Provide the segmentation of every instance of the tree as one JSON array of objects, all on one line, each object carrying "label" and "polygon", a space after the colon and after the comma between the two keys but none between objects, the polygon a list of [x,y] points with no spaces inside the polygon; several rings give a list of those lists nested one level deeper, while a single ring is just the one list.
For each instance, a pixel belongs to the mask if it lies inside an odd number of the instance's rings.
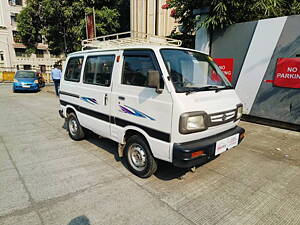
[{"label": "tree", "polygon": [[89,12],[94,8],[95,9],[96,27],[97,36],[104,35],[117,32],[120,27],[120,18],[119,7],[129,0],[27,0],[27,5],[20,13],[17,18],[17,27],[20,39],[28,48],[27,52],[35,52],[37,45],[41,40],[42,36],[50,48],[48,49],[54,54],[59,54],[63,52],[68,53],[81,49],[81,40],[86,39],[85,18],[85,14]]},{"label": "tree", "polygon": [[196,23],[202,18],[193,16],[193,10],[198,8],[209,7],[209,13],[200,23],[200,27],[205,27],[211,30],[219,28],[223,28],[235,23],[243,22],[274,17],[291,15],[300,13],[300,4],[298,0],[210,0],[166,0],[166,4],[161,7],[164,9],[171,9],[171,16],[175,18],[182,27],[181,31],[185,34],[193,34],[196,28]]}]

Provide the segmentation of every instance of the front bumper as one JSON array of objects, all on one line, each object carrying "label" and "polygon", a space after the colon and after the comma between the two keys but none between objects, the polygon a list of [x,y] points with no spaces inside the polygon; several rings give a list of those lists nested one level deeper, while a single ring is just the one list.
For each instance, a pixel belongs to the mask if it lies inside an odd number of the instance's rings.
[{"label": "front bumper", "polygon": [[[194,141],[183,143],[177,144],[179,143],[174,143],[173,148],[173,166],[184,168],[188,168],[202,164],[206,162],[211,158],[215,156],[215,150],[216,142],[223,139],[239,133],[239,138],[238,145],[242,140],[244,136],[245,129],[237,126],[237,127],[207,138],[202,139]],[[199,151],[200,150],[205,153],[198,157],[192,158],[192,153]]]},{"label": "front bumper", "polygon": [[13,89],[16,90],[25,91],[29,90],[27,91],[37,90],[39,89],[39,85],[34,83],[29,85],[24,85],[26,86],[28,87],[23,87],[25,86],[21,84],[17,83],[14,83],[13,85]]}]

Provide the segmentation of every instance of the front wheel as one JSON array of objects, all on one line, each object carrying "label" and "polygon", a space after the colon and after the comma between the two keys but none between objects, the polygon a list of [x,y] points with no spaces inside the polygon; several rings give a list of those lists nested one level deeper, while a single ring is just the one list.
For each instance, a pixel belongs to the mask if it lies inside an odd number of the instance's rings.
[{"label": "front wheel", "polygon": [[157,165],[156,161],[152,155],[149,147],[145,140],[141,136],[137,135],[133,135],[133,136],[129,138],[125,147],[125,157],[128,165],[131,172],[138,176],[142,178],[146,178],[151,176],[157,169]]},{"label": "front wheel", "polygon": [[67,128],[69,135],[72,139],[77,141],[82,140],[85,136],[83,129],[80,124],[75,114],[76,113],[69,113],[67,117]]}]

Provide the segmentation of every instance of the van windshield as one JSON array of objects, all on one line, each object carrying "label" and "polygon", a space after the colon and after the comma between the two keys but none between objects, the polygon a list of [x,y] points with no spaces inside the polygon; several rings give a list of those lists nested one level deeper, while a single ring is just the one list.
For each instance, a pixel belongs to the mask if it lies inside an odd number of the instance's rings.
[{"label": "van windshield", "polygon": [[15,78],[35,78],[35,72],[31,71],[18,71],[15,76]]},{"label": "van windshield", "polygon": [[232,87],[230,83],[222,72],[219,68],[213,61],[210,57],[204,54],[192,51],[185,50],[171,49],[162,49],[161,54],[168,71],[173,84],[177,92],[184,92],[189,93],[201,91],[218,90],[230,88],[231,89]]}]

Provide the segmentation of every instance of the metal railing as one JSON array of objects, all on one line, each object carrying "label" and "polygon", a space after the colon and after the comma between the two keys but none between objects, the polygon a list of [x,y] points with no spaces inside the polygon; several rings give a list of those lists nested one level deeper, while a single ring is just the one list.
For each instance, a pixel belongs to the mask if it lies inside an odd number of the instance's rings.
[{"label": "metal railing", "polygon": [[82,50],[87,49],[106,49],[116,47],[126,46],[130,45],[147,44],[165,45],[174,46],[179,46],[183,43],[181,42],[183,41],[174,39],[145,33],[132,31],[128,31],[130,32],[115,33],[117,34],[108,35],[97,37],[90,39],[82,40]]}]

